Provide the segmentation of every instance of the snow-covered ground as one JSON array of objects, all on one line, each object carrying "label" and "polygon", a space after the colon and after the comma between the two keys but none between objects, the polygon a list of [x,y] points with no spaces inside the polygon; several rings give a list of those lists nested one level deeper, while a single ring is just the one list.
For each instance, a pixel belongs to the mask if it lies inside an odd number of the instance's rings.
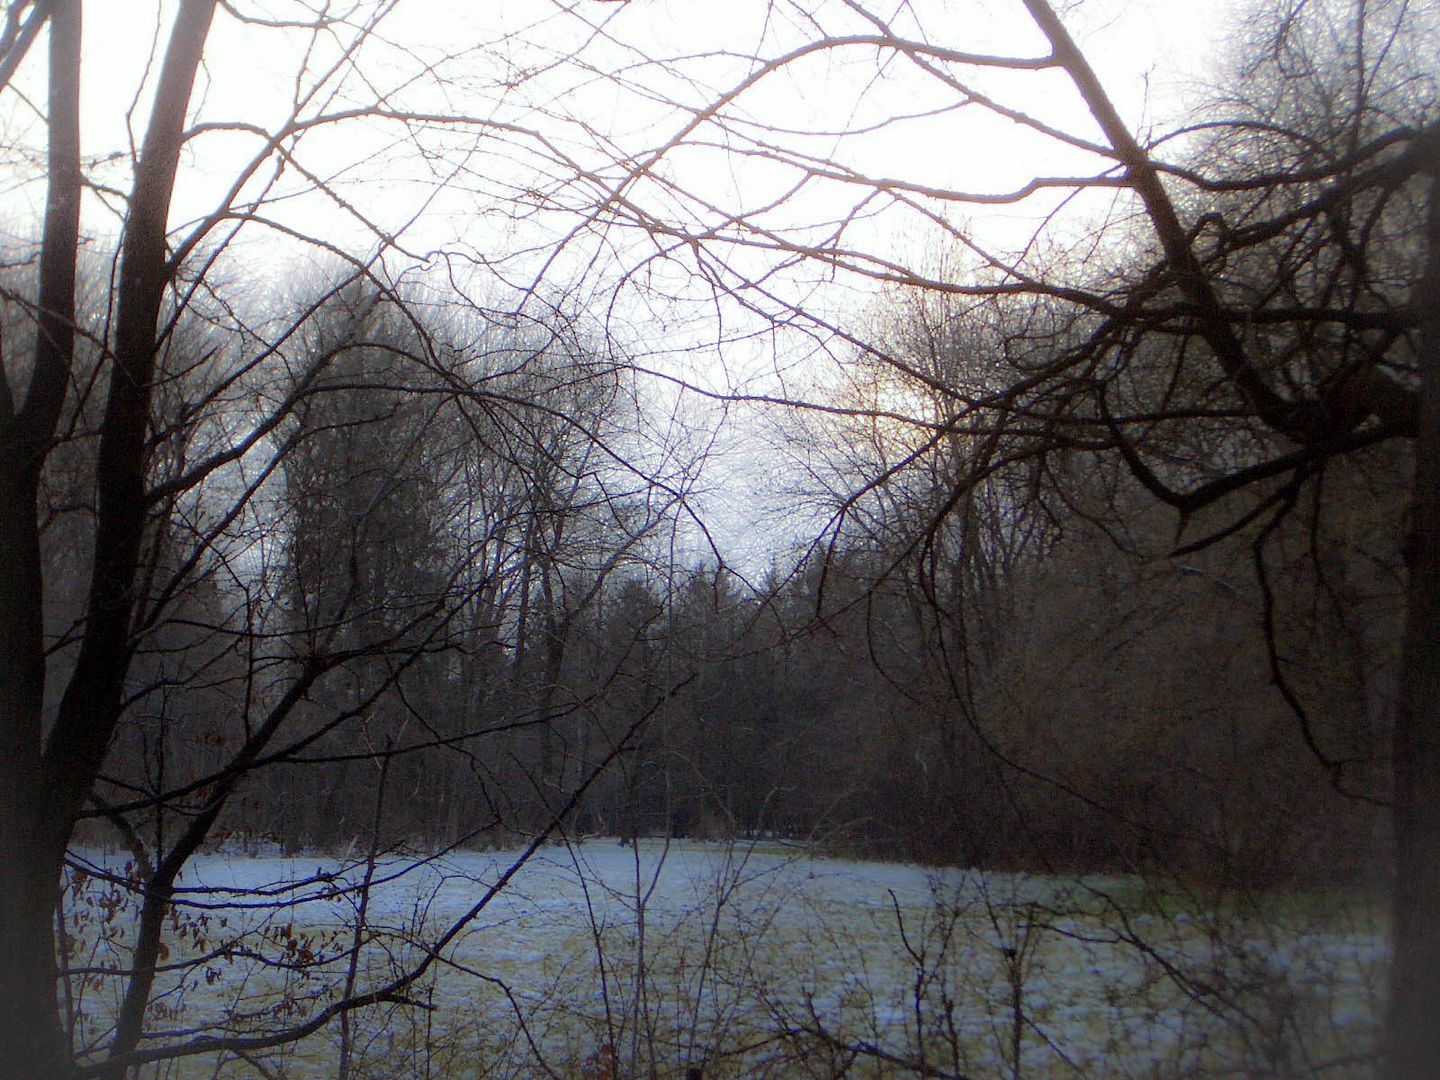
[{"label": "snow-covered ground", "polygon": [[[380,1077],[679,1076],[699,1065],[704,1077],[853,1075],[990,1075],[1021,1075],[1164,1076],[1197,1073],[1307,1075],[1344,1059],[1327,1075],[1364,1075],[1385,959],[1372,907],[1324,896],[1210,905],[1172,891],[1158,897],[1129,879],[1058,879],[817,858],[777,844],[725,845],[688,842],[592,840],[542,848],[486,901],[490,889],[515,867],[519,852],[455,853],[431,861],[384,858],[369,871],[355,860],[214,855],[195,860],[181,880],[183,905],[170,923],[165,960],[177,968],[159,978],[151,1004],[153,1046],[299,1024],[341,993],[349,978],[356,993],[383,986],[433,955],[425,973],[390,1000],[349,1015],[351,1075]],[[134,936],[134,907],[121,890],[93,876],[69,890],[72,964],[94,970],[126,966]],[[258,1059],[274,1076],[335,1076],[343,1028],[336,1019],[297,1046],[265,1050]],[[121,981],[98,975],[72,981],[72,1003],[85,1038],[103,1042]],[[192,1058],[180,1074],[257,1075],[260,1065],[210,1053]],[[91,854],[94,865],[119,872],[124,858]],[[346,959],[361,941],[353,977]]]}]

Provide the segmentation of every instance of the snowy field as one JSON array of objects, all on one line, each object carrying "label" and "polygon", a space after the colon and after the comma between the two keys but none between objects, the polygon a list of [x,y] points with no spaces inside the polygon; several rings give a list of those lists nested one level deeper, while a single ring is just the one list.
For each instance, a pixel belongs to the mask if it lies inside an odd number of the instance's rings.
[{"label": "snowy field", "polygon": [[[1271,897],[1256,905],[1146,889],[1136,880],[1047,878],[823,859],[775,844],[729,846],[689,842],[594,840],[545,846],[485,902],[520,853],[453,854],[427,863],[219,855],[197,859],[182,879],[184,905],[170,922],[161,977],[150,1002],[150,1046],[299,1025],[342,993],[381,987],[430,956],[430,966],[394,1000],[355,1010],[293,1046],[257,1050],[246,1058],[211,1052],[155,1068],[153,1076],[336,1076],[342,1056],[355,1077],[684,1077],[696,1067],[703,1077],[1367,1075],[1385,959],[1372,905],[1328,896]],[[118,1004],[119,981],[102,972],[127,966],[136,916],[125,891],[100,876],[79,876],[67,893],[72,965],[92,973],[69,981],[81,1041],[103,1042]],[[81,860],[119,874],[125,858],[89,853]]]}]

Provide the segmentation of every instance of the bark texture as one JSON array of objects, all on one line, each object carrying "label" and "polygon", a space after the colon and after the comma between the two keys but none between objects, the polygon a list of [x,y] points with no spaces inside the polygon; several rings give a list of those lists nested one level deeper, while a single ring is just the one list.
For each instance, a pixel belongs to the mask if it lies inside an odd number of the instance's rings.
[{"label": "bark texture", "polygon": [[177,11],[133,185],[122,241],[121,276],[115,300],[116,328],[98,462],[95,559],[79,656],[47,736],[44,730],[46,682],[38,487],[74,367],[75,293],[81,175],[79,108],[81,62],[80,1],[66,0],[51,8],[49,39],[49,187],[40,262],[39,311],[29,386],[18,409],[8,386],[0,397],[0,704],[0,869],[0,1058],[5,1074],[35,1080],[73,1076],[74,1065],[57,1006],[55,916],[64,857],[75,821],[93,787],[117,722],[130,656],[136,563],[146,519],[146,445],[162,308],[172,275],[165,233],[189,102],[216,0],[186,0]]},{"label": "bark texture", "polygon": [[1421,341],[1420,427],[1415,442],[1414,513],[1408,551],[1409,577],[1401,688],[1394,733],[1394,796],[1395,872],[1392,924],[1393,955],[1388,1022],[1390,1080],[1429,1080],[1440,1067],[1440,179],[1433,182],[1428,223],[1429,265],[1420,300],[1429,310]]}]

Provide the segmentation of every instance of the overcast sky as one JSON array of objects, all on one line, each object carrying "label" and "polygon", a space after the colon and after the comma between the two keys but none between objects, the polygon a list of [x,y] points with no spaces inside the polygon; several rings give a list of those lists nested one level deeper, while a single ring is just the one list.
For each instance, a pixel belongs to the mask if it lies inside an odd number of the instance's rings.
[{"label": "overcast sky", "polygon": [[[859,8],[842,0],[633,0],[626,4],[402,0],[328,5],[349,19],[318,35],[270,26],[244,27],[220,10],[192,112],[206,130],[192,140],[171,216],[177,231],[210,212],[271,131],[289,120],[383,102],[391,109],[465,115],[467,124],[410,130],[392,122],[351,122],[320,127],[259,167],[237,201],[265,197],[267,217],[360,255],[378,248],[381,233],[400,241],[390,270],[424,259],[483,297],[530,284],[544,271],[556,291],[582,289],[627,347],[658,368],[687,356],[686,376],[722,389],[759,371],[786,371],[806,362],[804,342],[767,333],[741,309],[722,310],[686,244],[631,231],[580,229],[586,211],[612,190],[685,229],[722,229],[748,213],[746,228],[802,243],[831,236],[849,214],[843,243],[923,268],[945,245],[924,213],[872,196],[864,186],[806,174],[807,165],[830,160],[859,175],[969,191],[1004,191],[1036,175],[1094,172],[1096,161],[976,107],[960,108],[956,90],[891,51],[860,44],[817,51],[755,79],[760,62],[822,39],[875,33],[864,12],[884,17],[901,35],[965,51],[1035,57],[1045,48],[1017,0],[892,0]],[[1135,130],[1167,123],[1202,93],[1230,18],[1228,0],[1088,0],[1065,9],[1067,22]],[[82,138],[94,180],[123,190],[175,3],[87,3]],[[862,314],[877,286],[797,265],[788,281],[771,275],[775,252],[731,247],[728,273],[762,279],[784,299],[846,316]],[[1016,109],[1088,138],[1094,129],[1072,89],[1055,73],[979,72],[973,84]],[[754,534],[752,484],[765,484],[771,458],[742,432],[711,498],[736,542]],[[44,143],[35,114],[14,106],[0,121],[14,168],[5,189],[12,229],[38,221],[44,174],[18,156]],[[328,253],[292,243],[275,229],[250,227],[237,249],[260,278],[292,278],[297,257],[326,265]],[[986,244],[1017,247],[1052,204],[944,213]],[[101,192],[87,206],[86,227],[102,249],[114,235],[123,205]],[[256,0],[237,7],[269,18],[310,17],[305,4]],[[43,102],[43,48],[36,49],[18,83]],[[377,9],[388,13],[363,36],[357,26]],[[621,184],[638,162],[649,165],[646,177]],[[329,76],[345,49],[363,39],[360,49]],[[698,123],[703,111],[724,98],[724,110]]]},{"label": "overcast sky", "polygon": [[[773,57],[816,37],[866,32],[866,24],[840,0],[810,2],[635,0],[625,5],[586,0],[566,10],[533,0],[487,3],[403,0],[385,18],[344,80],[331,80],[303,114],[364,103],[383,92],[399,107],[451,111],[533,127],[589,167],[607,155],[640,157],[686,128],[692,113],[741,80],[755,55]],[[954,93],[874,49],[852,48],[816,54],[760,79],[729,107],[732,118],[827,134],[787,139],[796,151],[832,155],[869,173],[979,190],[1001,190],[1063,163],[1054,144],[1024,137],[1015,125],[971,110],[919,119],[840,139],[833,132],[874,127],[905,112],[936,112],[955,106]],[[1217,33],[1227,21],[1228,0],[1090,0],[1069,10],[1066,18],[1128,118],[1138,129],[1177,110],[1188,85],[1210,72]],[[349,28],[314,37],[296,31],[240,27],[222,10],[218,15],[194,112],[201,121],[274,126],[285,121],[300,90],[337,57]],[[142,130],[159,45],[174,5],[131,1],[86,4],[84,142],[93,157],[127,152],[131,133]],[[869,8],[892,19],[897,30],[960,50],[1035,55],[1043,45],[1016,0],[891,0]],[[749,205],[786,190],[787,172],[737,155],[739,142],[719,146],[719,129],[702,125],[689,134],[690,147],[668,152],[667,174],[678,186],[719,204]],[[417,250],[453,243],[471,229],[478,247],[497,241],[475,202],[499,190],[477,190],[482,178],[461,167],[427,211],[412,221],[421,189],[391,200],[390,214],[367,208],[391,227],[408,223]],[[323,177],[376,187],[375,156],[395,149],[393,125],[349,125],[305,136],[302,161]],[[174,212],[177,225],[208,210],[227,181],[259,145],[256,138],[228,130],[196,138]],[[981,79],[1007,102],[1075,129],[1087,127],[1077,100],[1056,76],[1027,73]],[[510,136],[506,154],[474,162],[498,174],[502,164],[535,169],[539,187],[563,166],[522,136]],[[361,247],[368,239],[336,210],[313,200],[304,213]],[[822,216],[834,208],[817,184],[785,209],[793,217]],[[303,14],[306,5],[273,1],[239,5],[243,11],[277,16]],[[416,163],[412,179],[445,178],[445,162]],[[43,49],[35,49],[28,88],[38,102]],[[444,149],[457,158],[475,148],[458,139]],[[6,120],[11,137],[26,126],[24,116]],[[92,213],[93,228],[104,229],[104,216]],[[377,5],[353,4],[357,16]],[[38,208],[33,184],[24,194]],[[295,79],[302,65],[312,78]]]}]

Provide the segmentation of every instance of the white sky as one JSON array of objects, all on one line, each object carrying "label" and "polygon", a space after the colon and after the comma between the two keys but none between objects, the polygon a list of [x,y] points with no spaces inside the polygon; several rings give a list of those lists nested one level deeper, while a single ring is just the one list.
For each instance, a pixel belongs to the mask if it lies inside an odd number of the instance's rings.
[{"label": "white sky", "polygon": [[[682,130],[692,115],[738,81],[757,54],[773,56],[817,36],[874,32],[841,0],[633,0],[625,5],[579,0],[572,9],[539,0],[404,0],[391,4],[346,0],[328,5],[332,14],[394,7],[340,79],[316,80],[355,34],[345,26],[314,38],[292,31],[240,27],[220,11],[193,112],[199,122],[276,127],[293,112],[297,96],[320,90],[301,115],[385,100],[398,109],[466,114],[472,123],[407,139],[397,124],[345,123],[307,134],[293,149],[310,177],[267,161],[243,196],[266,194],[274,219],[358,253],[376,245],[358,215],[397,235],[408,253],[451,251],[487,268],[470,279],[485,293],[497,275],[514,285],[530,282],[598,190]],[[732,103],[724,129],[704,124],[654,169],[685,196],[645,182],[631,193],[676,221],[698,225],[778,199],[797,185],[796,166],[765,159],[789,153],[835,159],[863,173],[973,191],[1006,191],[1036,174],[1085,173],[1095,163],[973,108],[897,123],[896,116],[954,109],[955,93],[894,56],[881,68],[874,47],[854,46],[816,55],[765,78]],[[756,324],[717,307],[687,261],[642,263],[651,241],[613,232],[577,236],[548,270],[567,289],[584,276],[601,297],[620,271],[636,271],[611,324],[661,363],[698,345],[708,362],[687,372],[722,387],[740,373],[785,363],[772,353],[794,345],[776,337],[751,337]],[[1186,86],[1210,72],[1230,0],[1091,0],[1067,9],[1065,19],[1135,129],[1180,111]],[[83,138],[95,180],[125,188],[132,137],[138,142],[174,1],[94,0],[86,5]],[[866,0],[869,11],[891,15],[900,32],[966,51],[1035,55],[1044,47],[1016,0]],[[216,129],[192,141],[171,216],[179,232],[210,211],[261,142],[257,135]],[[12,179],[4,184],[5,229],[34,229],[43,199],[43,173],[22,152],[41,143],[44,128],[13,94],[0,119]],[[986,73],[975,83],[1013,106],[1087,136],[1094,129],[1068,85],[1054,73]],[[849,228],[847,241],[924,267],[937,241],[919,215],[889,212]],[[799,235],[855,206],[855,187],[810,182],[754,222]],[[253,274],[281,283],[293,274],[297,246],[253,227],[248,246],[237,247]],[[1005,246],[1024,240],[1038,210],[965,211],[980,240]],[[827,310],[860,313],[876,290],[866,282],[817,282],[813,267],[781,291],[822,287]],[[115,233],[119,203],[93,198],[85,222],[102,248]],[[43,42],[16,83],[35,102],[43,102]],[[305,11],[295,0],[237,0],[245,12],[283,16]],[[759,275],[776,261],[772,252],[736,255],[734,266]],[[597,183],[575,183],[574,165],[597,171]],[[494,122],[518,125],[529,133],[495,134]],[[333,187],[334,198],[314,194],[314,177]],[[720,517],[743,523],[749,516],[732,507]],[[734,450],[750,471],[754,447]]]},{"label": "white sky", "polygon": [[[683,125],[686,113],[646,94],[671,96],[697,106],[734,83],[745,56],[757,49],[771,56],[817,32],[853,33],[867,28],[838,2],[638,0],[622,5],[584,0],[574,6],[583,19],[605,26],[609,41],[594,36],[580,51],[581,66],[564,60],[587,31],[584,23],[535,0],[483,3],[402,0],[382,24],[382,35],[367,44],[360,67],[368,81],[333,87],[332,108],[391,91],[401,106],[457,111],[536,126],[581,155],[591,134],[614,138],[619,149],[636,154],[662,143]],[[1227,0],[1089,0],[1066,16],[1127,117],[1140,128],[1151,114],[1172,112],[1184,81],[1205,73]],[[401,153],[377,179],[374,156],[393,149],[394,127],[351,125],[306,136],[301,159],[318,173],[376,191],[389,181],[383,198],[354,200],[394,228],[409,220],[422,196],[436,204],[409,227],[417,250],[454,243],[482,220],[480,181],[496,182],[503,163],[520,182],[527,164],[555,170],[554,163],[524,158],[534,145],[513,139],[498,159],[478,157],[476,175],[455,175],[444,193],[399,190],[405,173],[428,184],[475,145],[464,137],[453,139],[444,164]],[[1001,190],[1064,164],[1052,145],[1025,138],[1012,123],[967,114],[900,124],[861,138],[791,138],[790,147],[839,158],[871,173],[975,190]],[[805,60],[760,82],[736,102],[736,112],[767,123],[832,130],[953,103],[953,94],[894,62],[877,74],[874,49],[854,48]],[[156,67],[157,7],[167,23],[174,3],[110,2],[86,4],[84,144],[93,156],[129,150],[127,127],[140,132],[149,96],[139,85]],[[222,10],[207,55],[198,119],[272,125],[283,122],[294,98],[295,72],[309,47],[309,70],[320,70],[335,53],[337,41],[272,30],[239,31]],[[1042,45],[1015,0],[917,0],[894,23],[956,49],[1034,54]],[[703,146],[670,153],[666,168],[679,186],[722,203],[780,194],[792,181],[789,173],[714,147],[714,128],[701,128],[693,138]],[[222,186],[258,145],[254,137],[212,133],[195,141],[175,207],[175,224],[208,211]],[[1024,73],[980,80],[1014,103],[1082,131],[1090,125],[1059,76]],[[338,213],[309,200],[302,220],[359,246],[365,242]],[[837,194],[811,191],[783,211],[791,221],[843,206]],[[507,60],[532,75],[515,92],[497,92]],[[294,13],[297,3],[251,1],[246,12]],[[437,62],[438,81],[409,81],[423,62]],[[682,58],[684,80],[646,59]],[[27,89],[41,101],[37,45]],[[128,167],[123,160],[97,173],[120,184]],[[33,214],[42,192],[33,184],[24,191]],[[476,247],[498,240],[485,226]]]}]

